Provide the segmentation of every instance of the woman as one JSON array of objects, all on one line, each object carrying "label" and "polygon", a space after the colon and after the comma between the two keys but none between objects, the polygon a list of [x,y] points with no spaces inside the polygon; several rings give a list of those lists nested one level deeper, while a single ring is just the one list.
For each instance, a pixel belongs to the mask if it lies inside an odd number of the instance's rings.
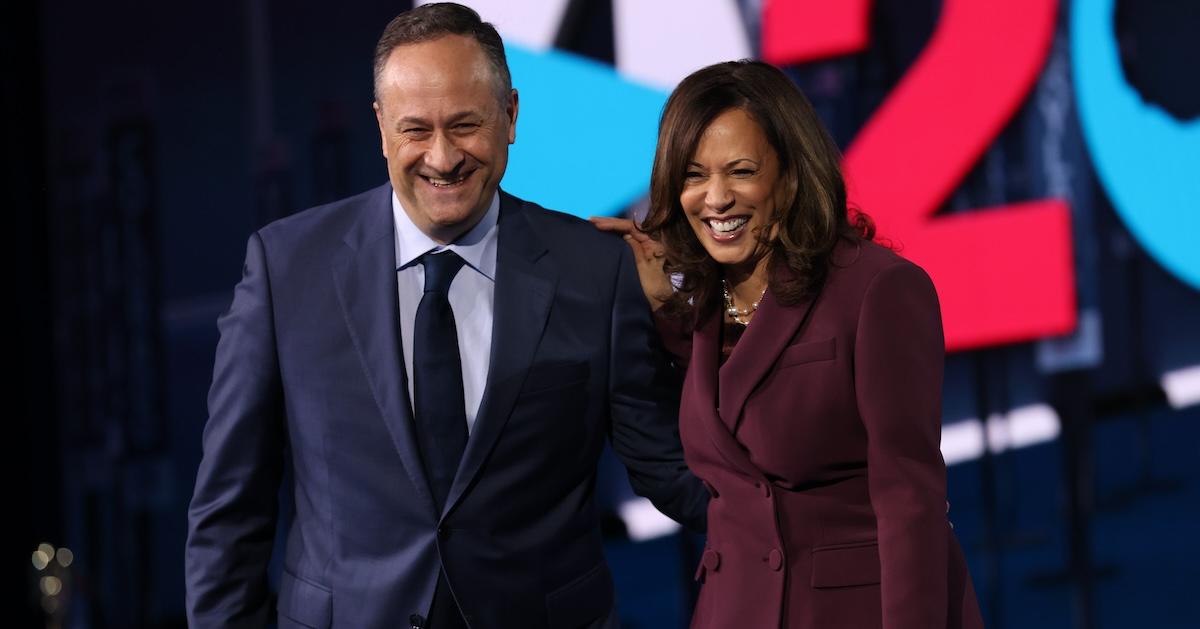
[{"label": "woman", "polygon": [[874,228],[863,214],[848,218],[838,152],[803,95],[781,71],[761,62],[741,61],[709,66],[687,77],[671,95],[663,112],[652,176],[650,212],[639,229],[621,219],[593,219],[601,229],[624,232],[637,257],[643,287],[653,306],[665,344],[687,369],[679,425],[688,464],[711,490],[707,545],[696,576],[703,583],[692,627],[895,628],[983,627],[964,558],[945,516],[945,467],[939,451],[943,339],[937,295],[923,270],[871,241]]}]

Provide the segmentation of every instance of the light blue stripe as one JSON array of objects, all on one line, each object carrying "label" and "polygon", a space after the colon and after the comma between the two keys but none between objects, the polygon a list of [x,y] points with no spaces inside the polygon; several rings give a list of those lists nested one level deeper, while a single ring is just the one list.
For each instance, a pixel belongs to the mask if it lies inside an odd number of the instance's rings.
[{"label": "light blue stripe", "polygon": [[506,48],[514,85],[520,96],[516,143],[511,147],[509,164],[502,186],[509,192],[554,209],[581,216],[615,215],[647,192],[656,139],[658,118],[667,96],[665,92],[636,84],[621,77],[612,67],[561,51],[536,52],[510,44]]}]

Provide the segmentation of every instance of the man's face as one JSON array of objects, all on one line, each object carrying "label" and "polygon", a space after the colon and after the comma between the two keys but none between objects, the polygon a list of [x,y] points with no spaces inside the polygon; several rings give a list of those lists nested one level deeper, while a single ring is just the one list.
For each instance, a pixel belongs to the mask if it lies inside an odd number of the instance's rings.
[{"label": "man's face", "polygon": [[518,104],[515,89],[502,100],[498,95],[497,79],[482,48],[473,39],[453,34],[430,41],[399,46],[391,53],[377,87],[379,100],[374,105],[390,179],[400,202],[415,225],[436,241],[447,244],[473,227],[486,212],[507,166],[508,145],[514,142]]}]

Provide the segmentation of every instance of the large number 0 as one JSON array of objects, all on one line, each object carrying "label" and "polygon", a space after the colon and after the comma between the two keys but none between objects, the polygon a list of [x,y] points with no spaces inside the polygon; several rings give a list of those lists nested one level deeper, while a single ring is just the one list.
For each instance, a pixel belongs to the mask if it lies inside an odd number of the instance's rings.
[{"label": "large number 0", "polygon": [[[1019,107],[1039,74],[1052,40],[1057,0],[944,0],[939,24],[928,46],[849,147],[844,161],[851,201],[875,218],[881,234],[901,246],[903,254],[923,266],[932,276],[942,302],[947,348],[953,350],[1006,343],[1069,332],[1076,322],[1069,208],[1060,200],[1039,200],[935,217],[935,213]],[[763,56],[775,64],[795,63],[860,49],[866,45],[870,0],[767,0],[763,23]]]},{"label": "large number 0", "polygon": [[1200,251],[1195,244],[1200,229],[1200,177],[1196,177],[1200,160],[1200,120],[1179,121],[1155,105],[1146,102],[1123,77],[1113,23],[1115,0],[1076,0],[1071,10],[1071,37],[1074,79],[1082,126],[1095,168],[1116,210],[1134,236],[1160,264],[1196,289],[1200,289]]}]

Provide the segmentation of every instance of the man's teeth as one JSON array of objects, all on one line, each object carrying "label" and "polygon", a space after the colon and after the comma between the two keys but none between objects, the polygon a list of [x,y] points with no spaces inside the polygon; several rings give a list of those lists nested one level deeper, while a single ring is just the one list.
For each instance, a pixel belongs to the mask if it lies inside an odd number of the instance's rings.
[{"label": "man's teeth", "polygon": [[709,223],[713,230],[719,233],[726,233],[734,231],[744,225],[749,220],[748,217],[737,217],[724,221],[714,220],[710,220]]},{"label": "man's teeth", "polygon": [[428,177],[425,178],[430,184],[436,187],[444,187],[453,185],[459,183],[467,177],[463,176],[456,179],[447,179]]}]

